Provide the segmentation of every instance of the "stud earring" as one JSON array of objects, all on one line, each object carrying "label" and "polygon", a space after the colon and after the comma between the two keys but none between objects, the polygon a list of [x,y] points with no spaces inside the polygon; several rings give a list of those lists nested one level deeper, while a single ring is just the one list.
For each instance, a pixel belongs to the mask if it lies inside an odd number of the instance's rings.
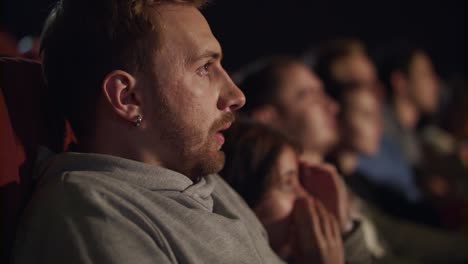
[{"label": "stud earring", "polygon": [[135,125],[136,127],[140,127],[142,122],[142,117],[139,113],[137,116],[136,122],[135,120]]}]

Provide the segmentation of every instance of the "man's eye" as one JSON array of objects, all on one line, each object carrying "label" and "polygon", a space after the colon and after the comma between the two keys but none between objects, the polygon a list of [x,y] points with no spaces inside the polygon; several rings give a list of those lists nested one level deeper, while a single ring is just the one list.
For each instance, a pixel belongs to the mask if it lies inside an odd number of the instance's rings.
[{"label": "man's eye", "polygon": [[209,75],[209,69],[211,65],[211,63],[207,63],[198,69],[197,70],[197,74],[203,77],[204,76]]}]

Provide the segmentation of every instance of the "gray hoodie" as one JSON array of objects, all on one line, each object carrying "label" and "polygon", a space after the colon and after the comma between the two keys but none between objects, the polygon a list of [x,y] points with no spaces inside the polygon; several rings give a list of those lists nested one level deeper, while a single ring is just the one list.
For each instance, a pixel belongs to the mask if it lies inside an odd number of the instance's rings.
[{"label": "gray hoodie", "polygon": [[15,251],[14,263],[217,263],[283,263],[270,248],[265,230],[256,217],[241,198],[218,175],[210,175],[195,184],[187,177],[177,172],[135,161],[107,155],[76,153],[64,153],[56,156],[50,161],[42,174],[35,193],[24,215],[18,232]]}]

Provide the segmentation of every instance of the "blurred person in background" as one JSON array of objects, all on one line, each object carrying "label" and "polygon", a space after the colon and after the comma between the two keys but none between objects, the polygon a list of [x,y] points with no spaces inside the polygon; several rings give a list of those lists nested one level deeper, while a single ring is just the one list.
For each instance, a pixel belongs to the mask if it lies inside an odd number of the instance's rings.
[{"label": "blurred person in background", "polygon": [[438,109],[438,102],[440,91],[440,81],[430,58],[426,52],[421,49],[408,47],[397,48],[389,51],[380,58],[379,67],[380,78],[386,89],[386,94],[388,103],[384,112],[386,137],[393,139],[400,149],[405,159],[409,161],[412,167],[421,167],[423,162],[423,156],[421,144],[417,131],[417,126],[423,115],[436,113]]},{"label": "blurred person in background", "polygon": [[[435,111],[437,104],[438,86],[438,79],[426,54],[420,50],[413,50],[417,52],[395,53],[385,57],[382,68],[379,75],[383,85],[378,79],[376,70],[362,43],[355,39],[338,39],[323,44],[318,53],[315,68],[328,87],[357,83],[363,85],[374,86],[377,92],[387,96],[388,103],[384,108],[384,134],[381,140],[378,152],[372,155],[361,155],[357,162],[357,169],[373,184],[384,188],[387,192],[376,192],[374,202],[378,202],[385,210],[400,217],[406,217],[416,221],[437,226],[443,226],[443,214],[439,211],[441,207],[438,202],[434,202],[433,196],[445,196],[449,191],[447,181],[439,177],[420,177],[422,171],[428,171],[427,165],[415,160],[422,160],[421,153],[420,135],[416,131],[416,124],[423,113]],[[389,71],[394,73],[398,88],[388,80]],[[383,86],[387,90],[398,89],[398,100],[392,94],[383,92]],[[406,125],[401,125],[396,117],[396,108],[401,118]],[[418,97],[418,93],[424,93],[427,85],[427,93]],[[448,173],[446,168],[437,171]],[[398,207],[393,199],[400,200]]]},{"label": "blurred person in background", "polygon": [[[335,86],[327,89],[332,97],[339,103],[341,111],[338,115],[338,123],[340,138],[339,142],[333,152],[329,155],[328,160],[335,164],[351,190],[351,206],[355,208],[354,212],[359,214],[367,234],[366,238],[372,250],[377,256],[378,263],[463,263],[467,258],[462,245],[466,242],[460,234],[439,231],[435,229],[413,223],[387,215],[370,202],[374,200],[373,196],[375,192],[385,193],[385,189],[370,184],[365,176],[357,170],[358,156],[372,156],[377,152],[382,132],[382,107],[381,96],[375,86],[364,83],[355,82]],[[398,199],[392,202],[398,203]]]},{"label": "blurred person in background", "polygon": [[[298,158],[301,152],[295,143],[278,131],[266,125],[252,121],[239,121],[226,134],[226,142],[223,148],[226,155],[226,163],[220,174],[244,199],[254,212],[265,227],[272,247],[281,257],[291,263],[344,263],[343,248],[340,229],[337,221],[334,215],[328,211],[320,201],[313,198],[303,189],[299,179],[299,165]],[[330,248],[329,252],[321,252],[318,248]]]},{"label": "blurred person in background", "polygon": [[239,86],[250,99],[241,112],[255,120],[269,124],[284,132],[288,136],[297,140],[303,149],[301,160],[311,164],[319,164],[323,161],[323,157],[338,140],[335,116],[339,110],[338,105],[328,97],[324,90],[322,81],[303,63],[298,59],[287,57],[274,57],[265,61],[264,65],[251,73],[246,75]]},{"label": "blurred person in background", "polygon": [[[332,87],[348,83],[362,83],[363,85],[380,87],[376,68],[368,55],[362,42],[356,39],[349,39],[345,38],[330,41],[323,43],[318,50],[316,62],[313,66],[316,71],[324,82],[326,87]],[[371,156],[361,157],[358,161],[358,170],[364,170],[370,181],[381,185],[385,185],[401,194],[407,199],[411,201],[415,201],[419,199],[419,191],[413,180],[414,177],[409,164],[400,154],[398,150],[391,149],[386,155],[380,153],[384,147],[380,146],[377,155],[381,158],[374,158],[371,163],[366,161]],[[380,145],[386,145],[382,141]],[[368,166],[374,170],[367,169]]]},{"label": "blurred person in background", "polygon": [[[337,126],[325,126],[323,121],[330,119],[336,124],[336,116],[345,114],[345,110],[339,111],[335,101],[331,99],[325,94],[318,78],[312,78],[306,73],[313,74],[301,63],[292,59],[276,58],[245,77],[244,81],[240,83],[241,89],[252,98],[246,105],[245,112],[256,120],[269,124],[286,132],[292,130],[284,128],[282,119],[286,117],[285,113],[296,113],[296,117],[291,118],[299,123],[287,123],[299,129],[308,129],[309,133],[297,131],[292,135],[303,149],[307,147],[313,158],[312,162],[322,163],[325,155],[333,150],[342,136]],[[452,258],[458,260],[461,254],[459,248],[463,241],[460,237],[456,236],[435,234],[427,237],[436,238],[440,243],[422,245],[423,250],[433,246],[432,255],[419,251],[412,253],[413,249],[418,249],[418,243],[413,247],[406,247],[408,251],[397,251],[405,247],[405,241],[408,237],[401,236],[396,231],[392,238],[396,244],[391,239],[392,246],[388,248],[386,242],[380,230],[383,224],[387,231],[400,228],[407,234],[416,235],[415,240],[424,232],[408,232],[414,226],[400,225],[401,220],[389,217],[371,205],[368,206],[375,211],[361,210],[360,204],[368,205],[365,201],[355,202],[356,197],[352,195],[351,203],[346,207],[350,212],[352,219],[359,219],[362,236],[360,241],[354,240],[356,244],[364,245],[375,260],[384,263],[423,263],[435,256],[434,263],[442,263],[447,257],[446,252],[454,252]],[[379,92],[372,88],[360,90],[358,94],[352,96],[353,103],[363,104],[361,108],[349,114],[364,114],[355,125],[354,142],[348,140],[354,135],[347,131],[346,141],[348,145],[359,146],[359,151],[348,152],[356,157],[362,152],[370,155],[376,151],[380,137],[380,101],[375,99]],[[324,201],[328,200],[317,188],[330,193],[334,190],[327,185],[322,185],[319,175],[312,173],[306,177],[307,170],[301,170],[300,178],[305,190],[318,200]],[[451,251],[439,246],[445,243],[455,245]],[[299,98],[314,104],[315,108],[306,104],[302,106]],[[373,214],[378,216],[379,223],[375,226]],[[366,141],[360,134],[363,129],[365,136],[370,142]],[[369,83],[363,87],[374,87],[373,83]],[[355,169],[351,166],[346,173],[350,173]],[[291,103],[287,104],[286,98],[292,98]],[[295,63],[296,69],[286,62]],[[345,250],[349,244],[345,238]],[[292,96],[298,91],[301,96]],[[317,101],[310,101],[314,95]],[[296,104],[292,103],[294,98],[298,100]],[[305,154],[300,154],[299,159],[303,158]],[[303,73],[303,80],[298,73]],[[305,145],[309,142],[314,142],[314,144]],[[304,133],[304,138],[300,137],[301,133]],[[365,128],[359,127],[364,123]],[[324,136],[325,133],[333,137]],[[391,223],[397,223],[394,227]],[[286,70],[287,66],[292,69]],[[374,122],[368,123],[369,119]]]},{"label": "blurred person in background", "polygon": [[[384,118],[385,130],[383,144],[381,152],[385,152],[389,149],[388,145],[392,144],[409,163],[414,173],[414,180],[419,187],[421,198],[431,203],[438,211],[442,227],[455,229],[460,227],[464,192],[466,192],[466,183],[461,163],[456,154],[456,143],[453,137],[432,121],[430,117],[435,116],[439,111],[439,99],[442,87],[441,82],[430,57],[426,51],[420,48],[409,45],[396,45],[383,51],[378,60],[380,81],[382,81],[386,91],[387,103],[384,109]],[[374,160],[370,158],[367,164],[370,165]]]},{"label": "blurred person in background", "polygon": [[[239,86],[249,99],[241,113],[257,121],[270,125],[296,141],[302,150],[299,156],[301,164],[301,181],[306,191],[325,205],[338,219],[344,239],[346,261],[350,263],[361,263],[368,260],[368,253],[363,255],[364,250],[358,249],[365,246],[359,221],[351,217],[348,206],[346,189],[334,167],[324,163],[324,157],[338,141],[338,134],[335,117],[339,110],[337,104],[326,95],[321,81],[302,61],[289,57],[273,57],[263,61],[263,64],[245,75]],[[336,190],[339,198],[329,195]],[[336,184],[328,184],[329,181],[336,181]]]}]

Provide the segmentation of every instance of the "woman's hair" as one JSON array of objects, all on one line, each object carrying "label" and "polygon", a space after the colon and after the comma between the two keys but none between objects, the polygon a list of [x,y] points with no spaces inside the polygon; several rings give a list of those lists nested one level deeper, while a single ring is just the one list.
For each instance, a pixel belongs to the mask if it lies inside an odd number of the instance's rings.
[{"label": "woman's hair", "polygon": [[270,182],[269,176],[277,161],[279,156],[285,147],[289,146],[298,152],[301,151],[294,142],[278,131],[266,125],[249,120],[242,120],[235,123],[233,127],[226,133],[226,141],[223,148],[226,156],[226,162],[224,167],[220,174],[231,186],[235,190],[242,196],[249,206],[253,208],[257,205]]},{"label": "woman's hair", "polygon": [[294,57],[284,56],[275,56],[263,60],[258,63],[254,69],[247,70],[243,75],[241,80],[238,80],[237,83],[244,94],[248,99],[245,105],[239,110],[245,115],[250,116],[253,112],[261,107],[269,104],[273,105],[277,104],[278,90],[284,77],[282,73],[285,69],[288,69],[291,65],[302,64],[302,62]]}]

